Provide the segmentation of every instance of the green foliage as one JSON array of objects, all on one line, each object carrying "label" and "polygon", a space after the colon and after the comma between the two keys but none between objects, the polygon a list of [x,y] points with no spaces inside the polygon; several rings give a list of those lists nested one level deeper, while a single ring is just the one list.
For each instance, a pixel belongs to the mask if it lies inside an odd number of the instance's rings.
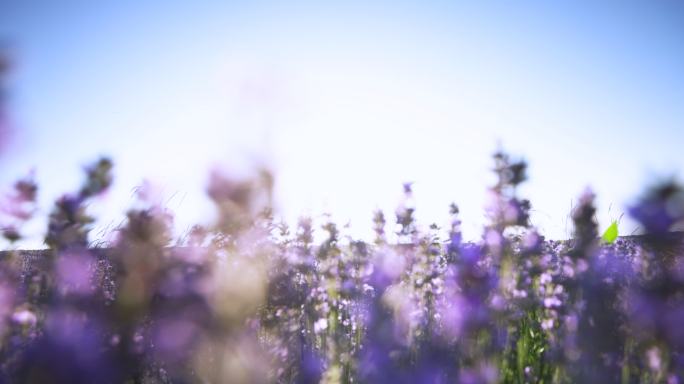
[{"label": "green foliage", "polygon": [[602,241],[607,244],[612,244],[618,237],[619,232],[618,231],[618,224],[617,220],[613,220],[611,224],[602,235]]}]

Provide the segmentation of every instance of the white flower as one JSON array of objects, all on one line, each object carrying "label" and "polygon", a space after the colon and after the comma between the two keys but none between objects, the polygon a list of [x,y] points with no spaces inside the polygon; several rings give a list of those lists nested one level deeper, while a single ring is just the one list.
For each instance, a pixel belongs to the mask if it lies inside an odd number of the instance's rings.
[{"label": "white flower", "polygon": [[24,325],[33,325],[36,323],[37,319],[36,315],[32,312],[28,310],[24,309],[16,312],[12,316],[12,320],[17,323]]},{"label": "white flower", "polygon": [[314,330],[317,334],[318,333],[327,329],[328,325],[328,323],[327,319],[323,318],[319,319],[314,323]]}]

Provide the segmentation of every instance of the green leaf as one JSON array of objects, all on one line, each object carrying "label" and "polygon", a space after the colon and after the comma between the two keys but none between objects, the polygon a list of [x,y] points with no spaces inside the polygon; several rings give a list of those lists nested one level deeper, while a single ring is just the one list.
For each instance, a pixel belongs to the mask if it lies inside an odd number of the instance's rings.
[{"label": "green leaf", "polygon": [[614,220],[610,226],[605,231],[602,236],[602,240],[607,244],[611,244],[617,239],[618,235],[618,224],[616,220]]}]

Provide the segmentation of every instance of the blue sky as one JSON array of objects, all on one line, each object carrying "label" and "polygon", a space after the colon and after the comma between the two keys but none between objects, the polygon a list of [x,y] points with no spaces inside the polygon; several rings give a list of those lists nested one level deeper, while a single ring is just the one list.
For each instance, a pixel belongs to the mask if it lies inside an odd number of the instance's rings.
[{"label": "blue sky", "polygon": [[[597,192],[601,226],[618,217],[648,182],[663,176],[680,175],[684,165],[684,3],[674,1],[472,2],[354,2],[223,2],[123,1],[111,2],[0,1],[0,33],[17,64],[10,80],[10,109],[15,132],[11,147],[0,159],[5,170],[0,178],[4,186],[33,168],[41,187],[42,214],[49,212],[50,200],[80,185],[81,167],[105,153],[116,161],[116,188],[92,206],[104,224],[118,220],[131,202],[131,190],[146,177],[159,187],[161,198],[176,213],[179,233],[191,223],[211,221],[211,205],[203,195],[210,167],[220,167],[241,176],[264,164],[276,171],[278,212],[292,223],[299,214],[318,215],[327,211],[342,223],[351,221],[353,235],[368,235],[372,210],[379,207],[391,216],[400,197],[402,181],[414,181],[419,220],[446,224],[449,202],[461,204],[467,237],[479,236],[486,188],[492,182],[490,156],[499,144],[530,161],[530,181],[520,192],[533,200],[534,220],[549,237],[568,235],[567,214],[575,198],[589,185]],[[44,224],[38,219],[30,231],[37,235]],[[633,224],[623,220],[623,232],[633,231]]]}]

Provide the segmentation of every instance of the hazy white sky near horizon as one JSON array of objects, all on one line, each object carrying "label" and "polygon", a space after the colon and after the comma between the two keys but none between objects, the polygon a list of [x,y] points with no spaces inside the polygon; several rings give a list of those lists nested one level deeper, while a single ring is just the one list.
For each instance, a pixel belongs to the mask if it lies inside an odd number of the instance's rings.
[{"label": "hazy white sky near horizon", "polygon": [[[102,223],[119,219],[131,201],[131,190],[146,177],[157,184],[176,215],[179,233],[192,223],[211,221],[212,207],[204,195],[209,169],[217,165],[242,176],[263,163],[276,171],[277,210],[292,223],[301,214],[317,215],[327,211],[342,224],[351,220],[354,235],[369,235],[373,209],[380,208],[392,218],[404,181],[414,181],[419,220],[447,224],[449,202],[461,205],[466,236],[479,236],[486,188],[492,183],[490,155],[498,145],[530,161],[530,180],[520,192],[533,201],[533,219],[549,237],[565,237],[570,204],[589,184],[598,195],[598,218],[603,226],[619,215],[653,177],[682,174],[684,160],[684,3],[674,1],[556,2],[398,2],[392,1],[296,2],[113,2],[6,0],[0,3],[0,38],[7,41],[16,64],[10,82],[10,110],[15,132],[10,150],[0,160],[5,170],[0,178],[4,186],[34,167],[41,187],[42,214],[48,214],[53,198],[77,188],[82,179],[81,167],[105,153],[115,160],[115,187],[91,208],[103,215]],[[631,223],[623,221],[623,231],[631,231]],[[36,222],[34,233],[39,233],[44,223]]]}]

